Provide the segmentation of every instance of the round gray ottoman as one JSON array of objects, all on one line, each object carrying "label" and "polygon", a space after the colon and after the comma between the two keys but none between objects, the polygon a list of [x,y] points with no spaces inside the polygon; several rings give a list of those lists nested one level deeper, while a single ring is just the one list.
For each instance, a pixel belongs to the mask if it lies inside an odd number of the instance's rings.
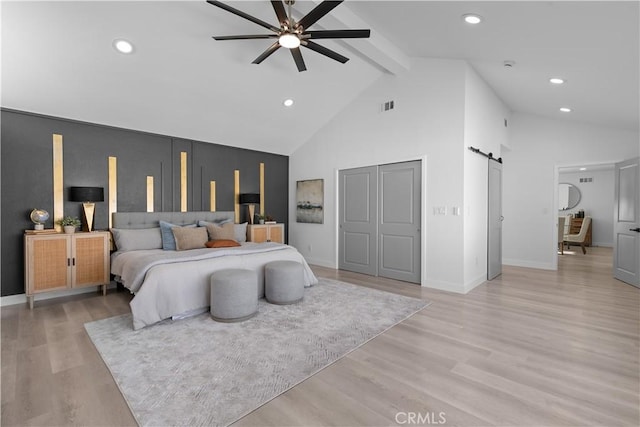
[{"label": "round gray ottoman", "polygon": [[213,319],[220,322],[236,322],[245,320],[253,316],[257,313],[258,305],[258,284],[257,275],[254,271],[239,269],[228,269],[215,272],[210,277],[211,292],[210,301],[210,311]]},{"label": "round gray ottoman", "polygon": [[273,261],[265,265],[265,296],[268,302],[282,305],[295,303],[303,300],[304,290],[304,273],[302,264],[294,261]]}]

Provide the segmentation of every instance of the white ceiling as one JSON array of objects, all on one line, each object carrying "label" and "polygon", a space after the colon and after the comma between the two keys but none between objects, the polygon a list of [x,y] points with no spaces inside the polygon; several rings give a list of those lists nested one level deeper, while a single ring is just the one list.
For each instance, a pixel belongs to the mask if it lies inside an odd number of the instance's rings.
[{"label": "white ceiling", "polygon": [[[464,1],[346,1],[312,28],[372,28],[372,39],[321,43],[352,59],[343,65],[306,49],[302,51],[309,71],[298,74],[290,54],[282,48],[260,65],[250,64],[272,41],[213,41],[211,35],[260,34],[267,30],[202,1],[166,2],[2,2],[2,81],[1,102],[3,107],[217,143],[286,154],[294,151],[384,72],[396,72],[407,66],[410,56],[466,59],[513,111],[639,131],[640,4],[636,1],[504,2]],[[228,1],[233,6],[268,22],[277,23],[270,2]],[[120,36],[134,42],[135,53],[127,56],[113,50],[112,41]],[[462,13],[477,12],[485,18],[484,23],[473,27],[461,21]],[[299,17],[313,8],[318,1],[297,1],[294,16]],[[549,77],[561,76],[568,82],[556,88],[547,82]],[[290,97],[296,100],[294,107],[284,108],[281,102]],[[559,113],[560,106],[571,106],[573,113]],[[515,60],[515,67],[504,68],[504,60]]]}]

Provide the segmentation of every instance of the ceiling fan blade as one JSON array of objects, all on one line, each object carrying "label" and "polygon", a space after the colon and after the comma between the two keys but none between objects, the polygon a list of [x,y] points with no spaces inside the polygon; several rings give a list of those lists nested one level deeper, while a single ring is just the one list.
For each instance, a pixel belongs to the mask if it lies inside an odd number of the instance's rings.
[{"label": "ceiling fan blade", "polygon": [[308,28],[344,1],[342,0],[340,1],[324,1],[317,6],[310,12],[301,19],[298,23],[304,29]]},{"label": "ceiling fan blade", "polygon": [[261,39],[276,38],[279,36],[276,34],[265,34],[263,35],[243,35],[221,36],[213,36],[211,37],[218,41],[223,40],[233,40],[256,39]]},{"label": "ceiling fan blade", "polygon": [[227,11],[250,21],[275,32],[281,31],[280,29],[268,23],[239,10],[225,4],[219,1],[211,0],[206,0],[210,4],[216,6]]},{"label": "ceiling fan blade", "polygon": [[331,50],[309,40],[307,40],[302,42],[302,45],[312,50],[335,60],[344,64],[350,59],[343,56],[332,50]]},{"label": "ceiling fan blade", "polygon": [[283,2],[280,0],[271,0],[271,3],[276,14],[278,19],[278,22],[282,24],[284,22],[288,21],[288,16],[287,16]]},{"label": "ceiling fan blade", "polygon": [[278,41],[277,41],[273,44],[266,50],[257,58],[251,63],[255,64],[259,64],[263,61],[273,53],[280,48],[280,45]]},{"label": "ceiling fan blade", "polygon": [[294,49],[290,49],[295,62],[299,72],[306,71],[306,66],[303,59],[301,52],[299,48],[292,48]]},{"label": "ceiling fan blade", "polygon": [[324,39],[347,38],[366,38],[370,37],[370,29],[350,30],[331,30],[309,31],[303,33],[303,35],[309,35],[311,39]]}]

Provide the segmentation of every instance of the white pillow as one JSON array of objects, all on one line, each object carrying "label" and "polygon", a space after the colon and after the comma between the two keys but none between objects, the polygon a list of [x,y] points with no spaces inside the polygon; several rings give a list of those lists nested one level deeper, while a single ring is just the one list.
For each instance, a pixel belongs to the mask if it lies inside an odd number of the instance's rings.
[{"label": "white pillow", "polygon": [[162,249],[162,238],[160,228],[137,229],[120,229],[112,228],[111,232],[114,238],[115,244],[118,251],[123,252],[137,250],[158,249]]}]

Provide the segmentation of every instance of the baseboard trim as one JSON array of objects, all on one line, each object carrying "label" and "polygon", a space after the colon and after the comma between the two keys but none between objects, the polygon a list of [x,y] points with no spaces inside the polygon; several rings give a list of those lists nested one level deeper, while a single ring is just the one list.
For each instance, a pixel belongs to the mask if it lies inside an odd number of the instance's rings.
[{"label": "baseboard trim", "polygon": [[427,277],[424,287],[429,288],[446,291],[462,294],[466,294],[468,292],[465,288],[465,284],[436,280],[432,280]]},{"label": "baseboard trim", "polygon": [[314,258],[308,257],[304,257],[308,264],[313,265],[315,265],[327,268],[333,269],[337,269],[337,266],[333,263],[325,260]]},{"label": "baseboard trim", "polygon": [[548,270],[556,270],[552,264],[548,263],[534,262],[526,260],[511,259],[507,259],[503,258],[502,262],[504,266],[505,265],[519,267],[539,269]]},{"label": "baseboard trim", "polygon": [[[92,286],[84,288],[66,290],[54,291],[36,294],[34,296],[34,301],[39,301],[87,293],[94,293],[100,291],[100,286]],[[27,298],[25,293],[12,295],[9,296],[0,297],[0,307],[8,306],[27,303]],[[108,285],[108,289],[116,288],[116,284],[113,282]]]},{"label": "baseboard trim", "polygon": [[465,291],[464,292],[465,294],[469,292],[486,281],[487,281],[487,276],[485,272],[483,275],[481,275],[474,279],[466,283],[465,283],[464,287]]}]

